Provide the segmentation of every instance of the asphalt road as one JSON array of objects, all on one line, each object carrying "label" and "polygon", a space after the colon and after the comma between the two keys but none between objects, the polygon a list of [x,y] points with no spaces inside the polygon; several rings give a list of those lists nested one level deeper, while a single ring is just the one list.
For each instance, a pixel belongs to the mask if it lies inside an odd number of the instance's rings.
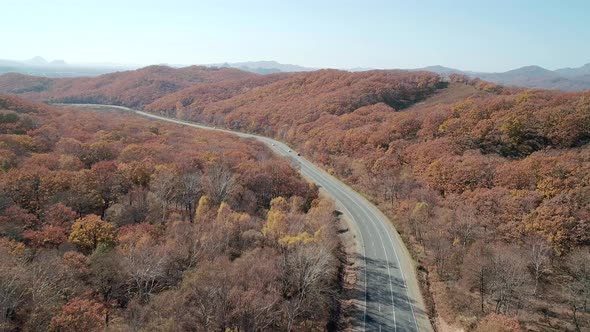
[{"label": "asphalt road", "polygon": [[335,201],[337,206],[345,216],[350,227],[355,231],[359,249],[361,267],[357,294],[355,299],[358,306],[353,318],[354,329],[364,331],[433,331],[432,327],[426,313],[415,274],[414,263],[402,240],[386,216],[375,206],[358,193],[337,179],[297,154],[293,149],[281,142],[267,137],[212,127],[156,115],[123,107],[106,105],[69,105],[93,108],[110,107],[133,112],[146,117],[202,129],[224,132],[246,138],[255,139],[264,143],[276,154],[291,159],[298,167],[303,176],[314,182]]}]

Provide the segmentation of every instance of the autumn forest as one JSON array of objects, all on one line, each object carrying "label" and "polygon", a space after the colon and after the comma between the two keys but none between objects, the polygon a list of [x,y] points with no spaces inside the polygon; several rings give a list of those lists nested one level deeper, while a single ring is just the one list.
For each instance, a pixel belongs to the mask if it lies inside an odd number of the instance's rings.
[{"label": "autumn forest", "polygon": [[126,112],[74,110],[54,103],[78,103],[122,105],[161,115],[280,139],[372,201],[388,216],[413,256],[423,295],[433,326],[450,325],[470,331],[584,331],[590,324],[590,92],[566,92],[506,87],[460,75],[440,76],[430,72],[391,70],[352,72],[334,70],[260,75],[229,68],[153,66],[91,78],[43,78],[12,73],[0,78],[0,168],[0,331],[92,331],[107,328],[111,331],[333,331],[341,316],[343,253],[335,204],[298,174],[296,167],[254,140],[149,120]]},{"label": "autumn forest", "polygon": [[155,122],[113,112],[77,112],[25,101],[12,97],[1,97],[0,101],[1,115],[0,234],[1,330],[53,331],[138,330],[194,331],[199,330],[314,330],[328,325],[336,307],[339,250],[335,235],[333,208],[330,201],[318,197],[317,188],[305,182],[287,162],[275,157],[259,143]]}]

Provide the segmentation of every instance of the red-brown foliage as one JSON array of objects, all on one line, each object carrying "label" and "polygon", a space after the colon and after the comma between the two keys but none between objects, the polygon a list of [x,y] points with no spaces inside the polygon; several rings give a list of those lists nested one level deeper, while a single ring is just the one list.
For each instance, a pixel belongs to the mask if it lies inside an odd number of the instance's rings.
[{"label": "red-brown foliage", "polygon": [[[437,77],[422,73],[376,72],[353,74],[336,71],[320,71],[295,75],[227,99],[198,106],[188,118],[277,137],[288,141],[305,154],[379,201],[391,203],[383,206],[398,222],[398,229],[427,256],[423,263],[437,267],[441,280],[453,280],[460,277],[460,265],[465,251],[454,246],[466,247],[481,238],[496,243],[520,241],[532,235],[541,237],[551,245],[555,254],[563,255],[573,248],[590,244],[588,234],[590,155],[587,144],[590,140],[590,94],[504,88],[487,82],[454,80],[445,88]],[[432,207],[431,226],[415,226],[416,218],[411,215],[417,203],[425,203]],[[150,111],[165,113],[166,109],[150,108]],[[424,238],[438,245],[425,245]],[[459,267],[449,268],[451,260]]]},{"label": "red-brown foliage", "polygon": [[219,83],[259,76],[258,75],[234,69],[224,68],[211,68],[196,66],[177,69],[164,66],[151,66],[136,70],[113,73],[91,78],[49,78],[33,77],[17,74],[7,74],[0,77],[0,93],[9,93],[18,94],[37,100],[50,100],[58,102],[79,103],[95,103],[125,105],[132,107],[140,107],[168,94],[181,90],[190,86],[206,83]]},{"label": "red-brown foliage", "polygon": [[[463,259],[471,244],[481,241],[501,246],[508,241],[524,247],[526,238],[539,236],[550,245],[555,255],[566,255],[578,246],[589,246],[588,229],[590,158],[590,92],[568,93],[503,87],[483,81],[454,77],[447,83],[431,72],[373,71],[358,73],[330,70],[263,77],[219,71],[203,84],[183,83],[172,89],[145,81],[138,81],[138,77],[169,74],[175,70],[156,67],[94,79],[109,88],[84,83],[86,79],[71,79],[72,84],[81,88],[73,93],[53,89],[54,80],[8,77],[17,84],[8,84],[6,76],[0,79],[0,90],[13,89],[39,99],[61,98],[65,101],[111,102],[132,106],[146,105],[145,110],[276,137],[290,143],[301,152],[376,200],[392,218],[412,249],[423,254],[420,263],[436,273],[429,274],[432,281],[445,283],[462,304],[476,291],[461,286]],[[106,128],[89,115],[87,123],[70,130],[71,136],[56,141],[53,127],[47,126],[33,130],[31,138],[4,134],[0,152],[1,167],[12,174],[6,181],[8,191],[28,210],[37,215],[47,203],[30,185],[38,182],[43,164],[49,169],[64,164],[61,177],[69,181],[52,180],[50,188],[79,188],[70,172],[77,172],[76,162],[40,156],[30,160],[26,171],[13,171],[27,154],[53,150],[70,151],[88,168],[101,161],[117,158],[119,170],[136,185],[149,186],[151,180],[145,176],[154,164],[170,164],[176,157],[166,150],[166,144],[176,144],[173,137],[153,138],[148,147],[126,145],[122,129],[99,137],[88,134],[102,132]],[[269,197],[280,192],[302,195],[304,184],[287,182],[284,187],[272,177],[275,166],[258,158],[263,152],[248,154],[229,148],[223,159],[247,161],[233,164],[232,170],[244,176],[236,186],[241,194],[225,195],[244,211],[269,208]],[[520,306],[530,305],[525,292],[518,288],[516,296],[494,310],[506,313]],[[558,289],[564,274],[558,259],[549,270],[556,272],[543,280],[548,290]],[[79,211],[98,211],[102,202],[85,199],[85,204],[69,203]],[[547,294],[543,300],[553,309],[565,301],[564,292]],[[207,164],[223,158],[217,150],[213,149],[197,158]],[[120,85],[118,90],[111,89],[118,81],[140,83],[136,90]],[[161,198],[166,197],[166,175],[158,178]],[[121,220],[136,220],[138,212],[117,213]],[[490,295],[483,301],[490,306],[497,300]],[[554,319],[563,326],[569,318],[561,316]],[[151,133],[144,132],[138,141],[149,140]],[[187,151],[185,161],[189,164],[194,155]],[[196,144],[215,144],[215,140],[208,140]],[[249,163],[259,165],[264,171],[259,171]],[[145,170],[134,163],[145,163]],[[198,168],[206,175],[206,166]],[[454,310],[470,312],[464,307]],[[428,218],[421,217],[425,208]]]},{"label": "red-brown foliage", "polygon": [[[116,330],[153,329],[162,323],[160,312],[173,319],[165,324],[175,330],[241,330],[282,330],[302,328],[322,329],[331,317],[337,278],[336,241],[332,205],[318,198],[318,188],[310,185],[285,161],[273,155],[260,143],[224,134],[157,122],[119,112],[75,111],[21,101],[17,98],[0,96],[0,114],[17,114],[7,119],[16,123],[30,120],[35,126],[27,131],[0,132],[0,147],[13,157],[0,171],[0,330],[91,331],[112,328]],[[289,216],[286,238],[274,239],[262,235],[270,200],[282,196],[296,207]],[[310,292],[288,293],[281,290],[285,280],[293,277],[294,264],[302,261],[311,267],[321,262],[322,275],[300,280],[312,286]],[[289,305],[291,296],[299,296],[296,309]],[[287,261],[291,255],[298,255],[298,260]],[[170,298],[180,303],[170,306]],[[206,307],[195,307],[195,303],[203,303]]]}]

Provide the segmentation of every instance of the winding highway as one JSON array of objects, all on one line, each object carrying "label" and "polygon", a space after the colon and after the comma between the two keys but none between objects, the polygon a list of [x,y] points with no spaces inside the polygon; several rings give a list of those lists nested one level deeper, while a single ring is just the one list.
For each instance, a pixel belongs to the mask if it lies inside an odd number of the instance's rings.
[{"label": "winding highway", "polygon": [[415,274],[414,262],[400,237],[386,216],[375,206],[358,193],[337,179],[297,154],[293,149],[281,142],[267,137],[218,128],[156,115],[119,106],[78,104],[69,106],[92,108],[114,108],[132,112],[146,117],[201,129],[219,131],[264,142],[276,154],[290,159],[298,166],[302,175],[319,186],[323,192],[334,200],[338,208],[344,215],[349,226],[355,233],[359,254],[360,274],[355,298],[356,308],[352,318],[353,329],[359,331],[433,331],[432,327],[427,315]]}]

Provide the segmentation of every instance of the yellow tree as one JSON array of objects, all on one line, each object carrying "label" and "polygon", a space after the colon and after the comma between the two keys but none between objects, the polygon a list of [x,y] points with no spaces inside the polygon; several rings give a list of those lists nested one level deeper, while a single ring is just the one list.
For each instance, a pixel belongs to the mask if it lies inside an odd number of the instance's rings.
[{"label": "yellow tree", "polygon": [[227,226],[225,227],[233,228],[240,227],[249,222],[252,218],[246,213],[241,213],[233,211],[231,207],[226,203],[222,202],[219,207],[217,211],[216,221],[220,224]]},{"label": "yellow tree", "polygon": [[222,202],[219,207],[217,211],[216,221],[222,224],[226,224],[231,223],[232,216],[233,212],[231,208],[227,203],[223,202]]},{"label": "yellow tree", "polygon": [[315,241],[315,233],[313,237],[312,235],[305,231],[293,236],[288,235],[281,237],[278,241],[279,244],[284,247],[292,247],[296,246],[300,244],[307,244],[311,243]]},{"label": "yellow tree", "polygon": [[112,246],[116,244],[117,235],[113,224],[105,221],[101,220],[99,216],[91,214],[79,219],[73,224],[69,239],[71,243],[76,245],[83,251],[88,253],[97,248],[99,244],[108,246]]},{"label": "yellow tree", "polygon": [[287,201],[282,197],[277,197],[271,200],[270,209],[267,215],[267,220],[262,230],[263,235],[272,239],[278,239],[284,237],[287,233],[288,229],[288,225],[287,218],[289,210],[289,205]]},{"label": "yellow tree", "polygon": [[199,199],[195,214],[197,222],[198,221],[205,221],[211,218],[212,216],[212,212],[214,207],[212,201],[211,203],[211,199],[206,195],[204,195]]}]

